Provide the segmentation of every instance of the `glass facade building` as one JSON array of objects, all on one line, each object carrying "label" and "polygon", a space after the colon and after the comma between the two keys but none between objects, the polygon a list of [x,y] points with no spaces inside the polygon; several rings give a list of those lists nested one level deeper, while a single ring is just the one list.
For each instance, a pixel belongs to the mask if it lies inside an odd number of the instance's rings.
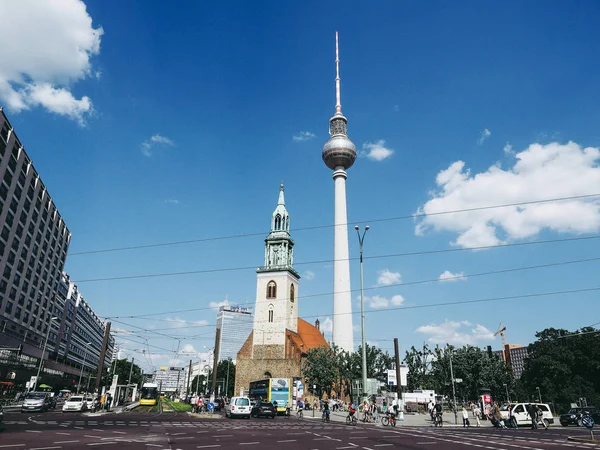
[{"label": "glass facade building", "polygon": [[230,359],[236,361],[237,354],[253,329],[253,317],[251,308],[233,305],[229,305],[226,301],[226,304],[220,307],[217,316],[216,327],[221,329],[219,348],[219,361]]}]

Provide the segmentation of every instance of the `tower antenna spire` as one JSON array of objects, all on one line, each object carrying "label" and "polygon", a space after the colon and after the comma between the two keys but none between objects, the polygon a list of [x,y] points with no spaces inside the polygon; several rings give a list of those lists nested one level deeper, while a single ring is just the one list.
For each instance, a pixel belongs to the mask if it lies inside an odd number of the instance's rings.
[{"label": "tower antenna spire", "polygon": [[340,85],[339,62],[339,42],[338,33],[336,30],[336,80],[335,78],[336,84],[336,114],[342,114],[341,107],[341,92]]}]

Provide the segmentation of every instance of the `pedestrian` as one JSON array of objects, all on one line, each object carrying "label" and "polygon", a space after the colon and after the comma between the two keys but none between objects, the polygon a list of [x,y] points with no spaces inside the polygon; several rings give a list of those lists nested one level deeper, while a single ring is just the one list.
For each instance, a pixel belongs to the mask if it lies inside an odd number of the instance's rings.
[{"label": "pedestrian", "polygon": [[110,409],[112,400],[112,396],[110,392],[109,391],[106,395],[106,400],[105,398],[106,404],[106,409],[109,413],[110,411]]},{"label": "pedestrian", "polygon": [[527,411],[531,419],[532,423],[532,429],[536,429],[538,428],[537,423],[537,408],[533,405],[528,403],[527,407]]},{"label": "pedestrian", "polygon": [[470,421],[469,423],[468,413],[465,407],[463,405],[462,411],[463,423],[463,427],[470,427]]},{"label": "pedestrian", "polygon": [[477,426],[478,427],[480,427],[481,411],[479,405],[475,405],[474,410],[474,416],[476,420]]},{"label": "pedestrian", "polygon": [[374,401],[372,404],[372,410],[373,420],[376,422],[380,421],[379,420],[379,413],[378,406]]}]

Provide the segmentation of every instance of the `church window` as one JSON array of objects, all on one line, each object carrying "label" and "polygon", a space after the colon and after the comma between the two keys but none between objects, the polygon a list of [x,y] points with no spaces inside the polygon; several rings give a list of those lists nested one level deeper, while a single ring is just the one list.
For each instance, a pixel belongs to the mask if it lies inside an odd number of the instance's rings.
[{"label": "church window", "polygon": [[270,281],[267,286],[267,296],[265,296],[269,299],[273,299],[276,298],[277,292],[277,287],[275,282],[274,281]]},{"label": "church window", "polygon": [[285,215],[282,219],[282,224],[281,229],[285,231],[286,229],[286,218]]},{"label": "church window", "polygon": [[295,287],[293,283],[290,287],[290,301],[293,302],[294,302],[295,298]]},{"label": "church window", "polygon": [[268,322],[271,323],[273,322],[273,314],[274,316],[273,310],[273,306],[271,305],[269,306],[268,317]]},{"label": "church window", "polygon": [[280,230],[281,228],[281,217],[278,213],[275,217],[275,221],[274,225],[275,230]]}]

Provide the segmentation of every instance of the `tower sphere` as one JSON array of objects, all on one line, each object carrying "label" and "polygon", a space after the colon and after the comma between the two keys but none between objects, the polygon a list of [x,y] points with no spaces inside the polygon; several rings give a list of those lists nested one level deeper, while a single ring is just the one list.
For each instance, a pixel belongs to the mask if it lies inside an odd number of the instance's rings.
[{"label": "tower sphere", "polygon": [[339,121],[343,121],[343,132],[334,134],[330,138],[325,144],[322,151],[322,158],[328,168],[335,170],[341,166],[345,171],[354,164],[357,154],[355,145],[348,137],[345,133],[345,119],[334,117],[331,122],[331,127],[332,131],[336,129],[335,122]]}]

